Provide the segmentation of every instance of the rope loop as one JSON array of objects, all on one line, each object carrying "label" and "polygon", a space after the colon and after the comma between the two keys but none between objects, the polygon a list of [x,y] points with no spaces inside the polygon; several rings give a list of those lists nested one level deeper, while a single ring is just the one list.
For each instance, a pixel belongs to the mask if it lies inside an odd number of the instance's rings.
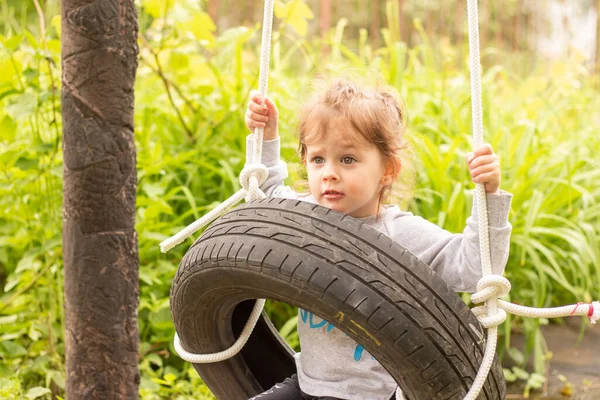
[{"label": "rope loop", "polygon": [[485,328],[495,327],[503,323],[507,319],[507,314],[505,310],[501,308],[497,308],[496,313],[492,315],[488,314],[488,306],[480,306],[472,309],[473,314],[477,317],[481,325]]},{"label": "rope loop", "polygon": [[508,294],[511,289],[510,281],[501,275],[487,275],[480,279],[477,284],[477,292],[471,295],[471,302],[475,304],[479,304],[487,301],[492,298],[499,298]]},{"label": "rope loop", "polygon": [[264,308],[265,299],[257,299],[257,300],[247,322],[235,343],[228,349],[216,353],[206,354],[196,354],[186,351],[183,347],[177,333],[175,333],[174,340],[174,347],[179,356],[186,361],[197,364],[218,362],[226,360],[234,356],[243,348],[255,326]]},{"label": "rope loop", "polygon": [[264,199],[266,198],[266,196],[259,187],[265,182],[269,174],[267,167],[262,164],[246,164],[240,173],[239,180],[241,185],[246,192],[246,201],[250,201]]},{"label": "rope loop", "polygon": [[[510,282],[505,277],[498,275],[488,275],[481,278],[477,285],[477,292],[471,296],[471,301],[475,304],[486,302],[490,300],[504,296],[510,292],[511,286]],[[477,317],[482,326],[486,328],[498,326],[506,320],[507,314],[505,310],[501,308],[497,308],[494,314],[489,315],[489,308],[486,306],[480,306],[472,309],[472,311]]]}]

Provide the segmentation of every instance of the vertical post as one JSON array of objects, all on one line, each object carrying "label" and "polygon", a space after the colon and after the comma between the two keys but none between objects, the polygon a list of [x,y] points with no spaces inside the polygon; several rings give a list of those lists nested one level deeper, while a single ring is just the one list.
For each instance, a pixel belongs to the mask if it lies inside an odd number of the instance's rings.
[{"label": "vertical post", "polygon": [[208,10],[207,10],[209,15],[215,24],[216,26],[217,24],[218,10],[218,0],[208,0]]},{"label": "vertical post", "polygon": [[[367,26],[368,26],[367,22],[369,21],[369,0],[359,0],[358,3],[358,9],[356,13],[359,16],[358,21],[358,27],[357,31],[359,31],[364,28],[368,30]],[[373,39],[372,38],[369,34],[371,40]],[[358,34],[357,37],[359,37]]]},{"label": "vertical post", "polygon": [[378,48],[380,44],[380,12],[380,7],[383,1],[379,0],[370,0],[370,22],[371,20],[370,26],[371,38],[374,49]]},{"label": "vertical post", "polygon": [[137,399],[140,379],[138,367],[138,316],[139,292],[137,234],[134,228],[137,178],[133,112],[134,108],[134,88],[138,52],[137,37],[138,31],[137,12],[133,0],[61,0],[62,103],[64,172],[63,236],[66,330],[65,335],[66,357],[66,395],[71,400]]},{"label": "vertical post", "polygon": [[327,44],[327,34],[331,26],[331,0],[320,0],[320,16],[319,20],[320,24],[320,36],[322,41],[321,50],[322,56],[326,56],[329,52],[329,48]]},{"label": "vertical post", "polygon": [[515,5],[515,10],[513,35],[513,51],[518,51],[521,47],[521,41],[520,43],[521,37],[521,2],[518,0],[516,0]]},{"label": "vertical post", "polygon": [[256,20],[255,15],[255,1],[251,0],[247,3],[246,7],[245,20],[244,22],[248,22],[248,21],[252,24]]},{"label": "vertical post", "polygon": [[404,5],[407,0],[398,0],[398,8],[399,16],[398,20],[400,25],[399,28],[400,40],[405,42],[409,47],[412,41],[413,24],[410,15],[407,16],[404,10]]},{"label": "vertical post", "polygon": [[455,4],[455,10],[454,15],[453,22],[454,42],[458,51],[457,62],[459,66],[462,65],[464,46],[463,28],[464,24],[463,22],[465,13],[463,8],[465,3],[461,0],[458,0]]}]

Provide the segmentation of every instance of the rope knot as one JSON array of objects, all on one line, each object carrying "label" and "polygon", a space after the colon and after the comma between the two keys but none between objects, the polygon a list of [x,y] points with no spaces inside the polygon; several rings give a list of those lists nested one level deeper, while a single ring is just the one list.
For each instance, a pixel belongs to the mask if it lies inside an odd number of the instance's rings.
[{"label": "rope knot", "polygon": [[[477,284],[477,292],[471,296],[471,302],[475,304],[486,302],[493,298],[498,298],[504,296],[510,292],[511,286],[510,282],[505,277],[498,275],[489,275],[481,278]],[[477,317],[483,327],[487,328],[499,325],[505,321],[507,316],[506,311],[501,308],[497,308],[496,313],[492,315],[489,315],[489,311],[487,306],[480,306],[472,309],[472,311]]]},{"label": "rope knot", "polygon": [[240,184],[246,192],[246,201],[252,201],[266,198],[266,196],[259,187],[265,182],[269,174],[267,167],[262,164],[246,164],[242,170],[239,177]]}]

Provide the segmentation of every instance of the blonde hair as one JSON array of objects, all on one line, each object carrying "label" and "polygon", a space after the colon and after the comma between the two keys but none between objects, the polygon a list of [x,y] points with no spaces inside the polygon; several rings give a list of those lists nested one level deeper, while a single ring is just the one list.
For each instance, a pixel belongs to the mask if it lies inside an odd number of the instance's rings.
[{"label": "blonde hair", "polygon": [[[407,120],[404,109],[404,105],[396,91],[388,86],[380,86],[370,87],[362,86],[346,78],[338,78],[317,90],[302,108],[299,119],[298,128],[299,145],[298,150],[302,163],[306,163],[307,144],[320,140],[326,134],[332,124],[347,123],[352,129],[348,132],[355,132],[368,142],[375,145],[386,162],[391,162],[394,168],[394,183],[398,183],[398,178],[402,169],[404,175],[411,175],[402,181],[400,190],[396,190],[393,184],[384,187],[379,198],[379,206],[384,202],[405,200],[409,201],[414,177],[410,157],[404,157],[408,147],[403,138],[407,124]],[[318,81],[322,84],[326,81]]]}]

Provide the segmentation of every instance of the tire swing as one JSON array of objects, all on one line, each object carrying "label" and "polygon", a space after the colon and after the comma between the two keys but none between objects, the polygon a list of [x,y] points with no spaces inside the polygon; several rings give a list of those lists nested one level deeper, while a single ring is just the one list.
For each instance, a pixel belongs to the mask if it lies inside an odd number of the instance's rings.
[{"label": "tire swing", "polygon": [[[600,317],[599,302],[544,309],[522,307],[497,299],[510,291],[510,283],[503,277],[491,274],[485,190],[479,183],[475,190],[484,277],[470,301],[487,305],[471,310],[427,265],[383,234],[353,218],[321,206],[295,200],[266,199],[259,187],[269,174],[261,161],[263,129],[258,127],[254,133],[254,152],[240,176],[242,189],[212,211],[160,245],[164,253],[245,198],[247,202],[217,219],[188,250],[180,264],[171,289],[171,309],[176,330],[175,349],[182,358],[192,363],[209,388],[218,399],[244,400],[266,390],[295,372],[294,352],[283,340],[262,310],[265,298],[282,301],[311,312],[346,333],[379,361],[401,387],[396,393],[396,399],[504,399],[506,391],[502,368],[495,354],[498,326],[506,317],[506,311],[522,316],[547,318],[574,315],[587,315],[593,323]],[[468,0],[470,56],[474,143],[475,148],[483,144],[476,0]],[[265,0],[259,88],[260,96],[266,96],[273,8],[274,0]],[[488,328],[487,341],[482,326]]]},{"label": "tire swing", "polygon": [[[327,320],[349,335],[379,361],[401,386],[405,396],[411,399],[462,399],[475,378],[484,354],[484,333],[475,316],[456,293],[449,289],[443,280],[421,261],[383,234],[353,218],[320,206],[300,201],[269,199],[244,204],[224,215],[211,225],[185,254],[173,283],[171,294],[173,319],[182,345],[188,352],[206,354],[229,348],[239,336],[250,314],[255,298],[269,298],[297,306]],[[246,344],[237,355],[223,362],[193,365],[218,399],[247,399],[267,389],[295,373],[293,354],[263,313]],[[501,364],[495,359],[491,373],[482,392],[485,399],[503,399],[506,391]]]}]

